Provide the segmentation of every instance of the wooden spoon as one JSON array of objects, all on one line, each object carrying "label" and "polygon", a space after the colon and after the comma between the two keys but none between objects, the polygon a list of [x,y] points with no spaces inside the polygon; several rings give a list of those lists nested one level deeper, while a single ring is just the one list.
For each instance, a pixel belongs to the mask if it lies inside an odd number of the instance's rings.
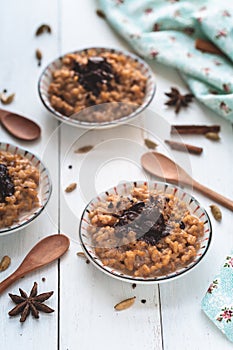
[{"label": "wooden spoon", "polygon": [[69,238],[64,235],[60,234],[55,234],[57,235],[52,235],[47,237],[43,239],[35,245],[25,258],[21,264],[14,273],[13,272],[10,276],[0,283],[0,294],[12,284],[20,278],[31,272],[52,262],[60,257],[68,250],[70,243]]},{"label": "wooden spoon", "polygon": [[41,131],[40,127],[33,121],[29,119],[18,114],[3,110],[0,109],[0,121],[7,131],[14,136],[19,139],[26,141],[30,141],[38,139],[40,137]]},{"label": "wooden spoon", "polygon": [[177,185],[181,184],[191,186],[198,191],[227,208],[233,211],[233,201],[200,184],[196,181],[183,169],[173,161],[166,156],[160,153],[156,152],[146,152],[141,158],[141,163],[144,169],[150,173],[162,179]]}]

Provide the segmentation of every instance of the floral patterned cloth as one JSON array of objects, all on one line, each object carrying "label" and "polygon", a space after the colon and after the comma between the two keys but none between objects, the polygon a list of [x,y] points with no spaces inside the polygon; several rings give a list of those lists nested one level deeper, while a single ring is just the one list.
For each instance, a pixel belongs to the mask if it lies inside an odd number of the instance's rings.
[{"label": "floral patterned cloth", "polygon": [[[128,41],[139,55],[173,67],[178,69],[192,91],[199,100],[222,116],[233,122],[233,3],[229,0],[205,0],[99,0],[99,5],[106,15],[107,20],[113,27],[118,32]],[[195,38],[203,38],[211,41],[225,53],[226,57],[213,54],[203,53],[195,48]]]},{"label": "floral patterned cloth", "polygon": [[233,284],[233,252],[231,255],[227,256],[218,276],[216,276],[214,280],[209,287],[205,296],[202,301],[202,308],[205,313],[226,336],[229,340],[233,342]]}]

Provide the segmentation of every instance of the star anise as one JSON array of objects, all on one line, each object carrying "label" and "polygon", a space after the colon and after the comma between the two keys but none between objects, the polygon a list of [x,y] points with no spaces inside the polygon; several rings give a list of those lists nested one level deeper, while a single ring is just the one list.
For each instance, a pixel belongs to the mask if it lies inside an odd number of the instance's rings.
[{"label": "star anise", "polygon": [[34,284],[29,296],[20,288],[19,287],[20,296],[9,293],[9,295],[13,302],[17,304],[17,306],[12,309],[8,314],[11,316],[15,316],[19,314],[21,314],[20,322],[24,322],[30,313],[36,318],[39,318],[39,311],[41,311],[47,313],[51,313],[55,311],[46,305],[42,303],[53,295],[53,291],[44,293],[37,295],[37,289],[38,285],[35,281]]},{"label": "star anise", "polygon": [[192,100],[194,96],[192,93],[187,93],[189,94],[182,95],[177,88],[171,87],[171,91],[164,94],[170,98],[165,104],[169,106],[175,106],[175,112],[177,115],[182,107],[187,107],[190,102],[192,102]]}]

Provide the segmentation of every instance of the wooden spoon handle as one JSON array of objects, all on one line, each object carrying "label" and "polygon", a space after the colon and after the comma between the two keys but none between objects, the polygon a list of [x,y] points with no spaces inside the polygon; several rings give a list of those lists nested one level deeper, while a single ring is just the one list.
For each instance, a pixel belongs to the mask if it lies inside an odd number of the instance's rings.
[{"label": "wooden spoon handle", "polygon": [[21,277],[22,277],[21,275],[17,274],[15,272],[12,274],[3,281],[0,284],[0,294],[5,291],[8,287]]},{"label": "wooden spoon handle", "polygon": [[223,206],[233,211],[233,201],[225,197],[197,182],[198,181],[193,181],[193,188],[194,188],[208,197],[212,199]]}]

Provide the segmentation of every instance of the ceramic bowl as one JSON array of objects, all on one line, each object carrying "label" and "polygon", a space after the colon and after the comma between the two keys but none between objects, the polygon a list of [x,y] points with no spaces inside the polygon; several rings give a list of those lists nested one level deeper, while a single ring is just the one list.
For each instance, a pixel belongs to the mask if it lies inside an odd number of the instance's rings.
[{"label": "ceramic bowl", "polygon": [[[121,184],[102,193],[91,201],[84,210],[81,219],[79,231],[79,236],[84,252],[89,260],[99,269],[107,275],[120,280],[132,283],[151,284],[159,283],[173,280],[188,273],[193,270],[193,268],[199,264],[208,251],[210,245],[212,234],[211,222],[207,213],[193,196],[180,188],[167,183],[157,182],[146,182],[139,181],[135,182],[130,182]],[[90,236],[87,230],[90,221],[89,217],[89,213],[92,209],[94,204],[101,200],[105,201],[108,196],[112,194],[117,194],[126,196],[130,194],[131,190],[136,186],[138,187],[144,184],[147,184],[149,189],[166,194],[172,194],[186,203],[190,213],[199,218],[204,224],[204,235],[200,241],[200,248],[194,260],[186,266],[178,269],[174,272],[156,277],[136,277],[123,273],[119,270],[113,269],[112,267],[104,266],[102,262],[94,251]]]},{"label": "ceramic bowl", "polygon": [[139,68],[142,73],[147,79],[146,92],[143,103],[134,111],[130,114],[121,118],[111,121],[101,122],[90,122],[80,121],[76,119],[73,119],[62,114],[53,108],[51,104],[49,99],[48,88],[52,80],[52,75],[53,71],[59,69],[62,64],[62,59],[65,55],[60,57],[56,59],[47,66],[42,73],[39,79],[38,88],[39,95],[41,100],[44,105],[52,114],[55,117],[61,122],[63,122],[72,126],[89,129],[92,128],[109,128],[124,123],[131,121],[143,111],[151,102],[155,93],[155,83],[153,73],[147,63],[137,56],[131,53],[117,49],[103,48],[89,48],[76,51],[70,53],[77,54],[89,49],[94,49],[101,53],[105,52],[109,52],[113,53],[122,54],[128,58],[135,61],[139,63]]},{"label": "ceramic bowl", "polygon": [[0,142],[0,151],[7,151],[13,154],[18,154],[30,160],[30,161],[38,170],[40,175],[40,179],[38,191],[39,203],[39,207],[26,212],[22,212],[19,216],[18,221],[11,225],[13,226],[0,228],[0,237],[4,235],[12,233],[21,229],[25,227],[31,223],[35,219],[39,216],[46,206],[48,202],[51,195],[52,190],[52,186],[50,176],[48,170],[37,156],[30,152],[17,146],[6,143]]}]

